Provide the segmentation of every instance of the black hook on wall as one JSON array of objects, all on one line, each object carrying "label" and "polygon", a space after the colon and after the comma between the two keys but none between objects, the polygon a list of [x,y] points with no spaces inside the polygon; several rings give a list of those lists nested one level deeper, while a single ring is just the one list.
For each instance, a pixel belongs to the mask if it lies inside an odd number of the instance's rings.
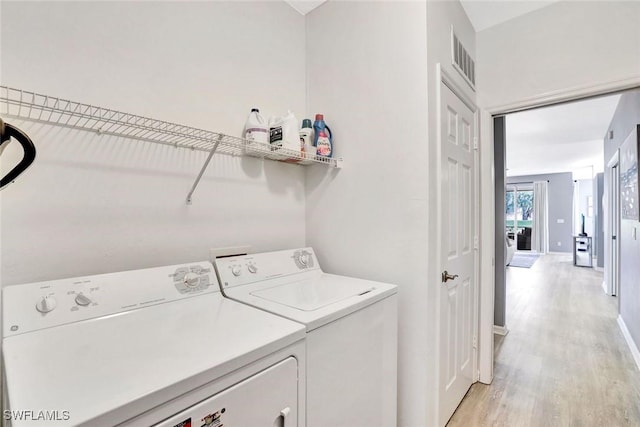
[{"label": "black hook on wall", "polygon": [[22,146],[24,154],[19,163],[4,176],[0,180],[0,190],[1,190],[16,179],[20,175],[32,164],[36,156],[36,148],[32,141],[24,132],[0,119],[0,156],[9,143],[12,137]]}]

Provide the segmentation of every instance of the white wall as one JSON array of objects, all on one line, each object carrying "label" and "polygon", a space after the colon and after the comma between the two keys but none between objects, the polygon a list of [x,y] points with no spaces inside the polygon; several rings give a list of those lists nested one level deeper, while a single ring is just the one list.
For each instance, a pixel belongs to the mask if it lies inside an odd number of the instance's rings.
[{"label": "white wall", "polygon": [[[2,287],[2,273],[3,269],[2,262],[2,239],[3,241],[2,232],[2,213],[1,209],[2,205],[2,193],[0,190],[0,291]],[[0,356],[0,384],[2,384],[2,387],[0,387],[0,408],[4,409],[5,407],[4,402],[5,398],[4,393],[4,370],[3,361]],[[1,51],[3,37],[2,36],[1,26],[2,20],[2,11],[3,7],[0,1],[0,51]],[[2,69],[2,56],[0,52],[0,83],[3,82]],[[2,310],[2,292],[0,292],[0,314]],[[2,331],[2,316],[0,315],[0,331]],[[0,353],[2,350],[2,345],[0,339]],[[0,159],[0,167],[2,166],[2,162]]]},{"label": "white wall", "polygon": [[[620,247],[619,262],[619,275],[618,292],[620,321],[625,324],[629,334],[636,347],[640,347],[640,282],[638,278],[640,274],[640,243],[637,239],[638,220],[621,219],[618,237]],[[640,90],[634,90],[623,94],[608,129],[604,140],[605,160],[607,164],[640,122]],[[605,273],[609,273],[612,266],[609,260],[612,240],[612,231],[609,225],[608,205],[605,201],[604,230]],[[612,200],[608,190],[610,177],[608,171],[604,177],[604,201]],[[613,139],[609,138],[609,133],[613,131]],[[609,274],[605,274],[605,278],[609,278]]]},{"label": "white wall", "polygon": [[435,220],[437,212],[434,159],[437,141],[436,97],[436,63],[441,62],[461,85],[465,84],[450,66],[450,27],[452,23],[472,55],[474,51],[474,32],[460,4],[455,2],[356,2],[328,2],[307,16],[309,113],[322,112],[336,130],[335,154],[346,157],[346,168],[333,174],[319,169],[310,170],[307,179],[307,242],[318,250],[323,264],[328,271],[386,281],[399,284],[399,425],[404,426],[431,426],[437,424],[437,407],[438,368],[437,363],[439,267],[431,255],[437,252]]},{"label": "white wall", "polygon": [[327,173],[325,169],[311,169],[307,176],[307,243],[316,249],[323,267],[329,272],[361,277],[393,283],[399,285],[399,387],[398,412],[400,426],[428,426],[426,404],[434,399],[427,388],[427,369],[434,361],[434,341],[429,341],[431,324],[427,321],[433,307],[430,297],[427,263],[428,176],[426,11],[424,2],[328,2],[307,15],[308,112],[325,113],[325,119],[335,132],[335,154],[346,159],[344,169]]},{"label": "white wall", "polygon": [[477,36],[478,55],[477,74],[479,94],[483,106],[490,107],[506,105],[558,91],[637,77],[640,70],[640,32],[637,24],[640,17],[640,2],[593,1],[577,1],[573,2],[558,2],[512,20],[479,32]]},{"label": "white wall", "polygon": [[[251,159],[216,155],[195,194],[192,207],[185,204],[186,195],[207,154],[61,128],[12,120],[33,137],[39,152],[33,167],[2,193],[2,285],[207,259],[209,247],[250,244],[258,251],[305,245],[305,174],[301,167]],[[2,2],[2,83],[8,85],[194,126],[239,135],[250,108],[258,105],[266,114],[283,114],[290,108],[302,116],[305,110],[305,19],[283,2]],[[5,166],[18,154],[14,149],[2,158]]]}]

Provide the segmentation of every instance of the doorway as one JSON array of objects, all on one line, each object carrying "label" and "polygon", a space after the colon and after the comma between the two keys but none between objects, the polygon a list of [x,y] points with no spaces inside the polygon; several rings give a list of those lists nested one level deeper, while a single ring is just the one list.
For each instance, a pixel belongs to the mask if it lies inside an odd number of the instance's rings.
[{"label": "doorway", "polygon": [[[520,111],[494,117],[494,142],[496,219],[494,232],[496,245],[494,295],[494,333],[507,334],[507,277],[518,280],[544,262],[547,253],[560,256],[560,264],[594,266],[604,261],[604,249],[598,249],[597,243],[604,240],[602,226],[593,225],[603,218],[597,207],[602,205],[602,188],[598,194],[596,175],[602,175],[605,170],[604,150],[606,134],[620,99],[619,93],[579,101]],[[587,235],[577,230],[576,212],[588,222]],[[518,249],[510,259],[509,242]],[[589,263],[580,262],[586,253]],[[498,209],[505,213],[503,219],[499,218]],[[505,263],[499,259],[504,254]],[[503,180],[497,180],[502,173]]]},{"label": "doorway", "polygon": [[[598,322],[594,322],[597,327],[591,328],[581,320],[591,314],[590,310],[595,306],[594,301],[602,305],[603,310],[610,319],[614,311],[615,299],[604,296],[600,287],[603,275],[593,269],[574,267],[570,261],[571,251],[562,255],[553,254],[548,256],[549,261],[544,266],[554,267],[556,258],[562,263],[561,270],[552,269],[539,269],[540,273],[548,274],[540,281],[540,274],[529,282],[521,285],[530,285],[520,296],[530,296],[529,300],[523,297],[518,301],[509,295],[510,301],[517,301],[509,307],[513,313],[519,308],[519,315],[512,317],[511,331],[507,337],[492,336],[496,350],[496,378],[501,378],[497,385],[487,389],[482,386],[475,386],[461,406],[462,412],[469,408],[484,408],[473,415],[487,413],[484,403],[490,400],[497,413],[504,410],[504,403],[486,399],[486,395],[492,395],[492,391],[499,392],[503,396],[511,395],[520,397],[512,405],[517,408],[522,402],[522,396],[518,393],[526,387],[527,398],[534,393],[543,397],[553,394],[551,388],[533,391],[533,384],[553,385],[553,381],[543,381],[546,377],[535,370],[542,369],[545,373],[553,363],[540,363],[539,350],[546,349],[548,360],[558,360],[557,348],[564,348],[564,342],[559,339],[556,345],[546,345],[545,339],[549,336],[572,336],[573,331],[581,328],[584,333],[592,333],[599,327]],[[491,230],[491,234],[496,236],[495,241],[496,246],[504,241],[506,218],[498,221],[498,214],[506,215],[506,185],[505,168],[500,170],[495,162],[495,182],[502,180],[502,186],[494,194],[496,202],[495,223]],[[560,216],[551,212],[550,224],[565,224],[569,229],[569,236],[576,235],[573,211],[573,195],[574,181],[571,175],[567,183],[570,193],[564,198],[569,204],[568,214]],[[514,376],[524,380],[525,384],[519,383],[520,387],[514,387],[513,392],[502,394],[507,363],[512,364],[509,373],[517,371],[520,375]],[[597,198],[594,191],[593,195],[582,194],[579,199],[585,199],[586,217],[598,216],[597,210],[602,204]],[[508,116],[495,117],[493,130],[497,134],[504,133],[504,123]],[[584,354],[589,349],[582,348],[570,362],[574,367],[573,360],[580,360],[580,353]],[[504,267],[497,262],[497,254],[494,273],[497,277],[500,270],[504,271]],[[525,423],[532,418],[529,410],[521,420]],[[555,181],[549,176],[549,187],[552,192],[555,187]],[[569,375],[566,383],[585,376]],[[534,336],[542,337],[540,345],[529,339]],[[614,336],[616,331],[610,328],[603,336]],[[601,164],[606,176],[605,157],[603,153]],[[535,347],[517,346],[521,342],[531,343]],[[604,144],[605,133],[601,131],[599,143]],[[614,342],[610,345],[614,353],[618,348],[618,344]],[[572,325],[565,331],[561,331],[559,325]],[[562,246],[554,239],[551,243],[557,248]],[[515,348],[523,351],[519,354],[511,352]],[[546,299],[544,304],[539,304],[543,295]],[[584,304],[581,308],[577,299],[582,299]],[[594,277],[600,274],[599,280],[588,280]],[[583,317],[576,317],[574,313],[583,313]],[[531,354],[531,348],[538,348],[535,352]],[[598,343],[605,340],[598,336]],[[466,419],[476,420],[475,415]],[[560,369],[564,374],[570,370]],[[504,245],[498,250],[503,253]],[[594,364],[594,369],[598,369],[598,364]],[[498,152],[493,159],[499,158]],[[502,144],[496,140],[496,146]],[[495,300],[498,300],[496,288]],[[539,176],[536,180],[543,180]],[[474,400],[479,395],[480,399]],[[506,139],[503,134],[502,140]]]},{"label": "doorway", "polygon": [[534,233],[533,227],[534,201],[533,183],[519,183],[517,184],[507,184],[505,196],[505,219],[505,224],[507,232],[507,237],[512,241],[517,251],[532,251],[532,237]]}]

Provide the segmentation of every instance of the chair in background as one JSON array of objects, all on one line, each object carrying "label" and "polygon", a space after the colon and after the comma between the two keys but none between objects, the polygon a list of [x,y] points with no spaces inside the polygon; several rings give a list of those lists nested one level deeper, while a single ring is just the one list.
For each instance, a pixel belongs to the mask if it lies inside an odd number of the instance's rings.
[{"label": "chair in background", "polygon": [[532,232],[532,227],[525,227],[522,231],[517,234],[517,250],[531,250]]}]

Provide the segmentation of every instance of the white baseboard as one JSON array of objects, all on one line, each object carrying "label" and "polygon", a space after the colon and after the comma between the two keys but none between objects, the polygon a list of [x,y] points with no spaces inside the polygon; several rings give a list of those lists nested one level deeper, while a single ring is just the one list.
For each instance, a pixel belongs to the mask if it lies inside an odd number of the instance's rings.
[{"label": "white baseboard", "polygon": [[628,329],[624,321],[620,315],[618,315],[617,320],[619,326],[631,352],[635,362],[640,371],[640,351],[637,346],[630,334]]},{"label": "white baseboard", "polygon": [[505,326],[500,326],[494,325],[493,328],[493,333],[496,334],[500,335],[505,336],[509,333],[509,329]]},{"label": "white baseboard", "polygon": [[567,255],[571,256],[572,254],[572,252],[562,252],[550,251],[546,253],[552,255]]},{"label": "white baseboard", "polygon": [[609,295],[608,289],[607,285],[605,281],[602,282],[602,287],[605,294],[608,295]]},{"label": "white baseboard", "polygon": [[593,268],[597,271],[602,272],[604,273],[604,269],[605,268],[596,266]]}]

